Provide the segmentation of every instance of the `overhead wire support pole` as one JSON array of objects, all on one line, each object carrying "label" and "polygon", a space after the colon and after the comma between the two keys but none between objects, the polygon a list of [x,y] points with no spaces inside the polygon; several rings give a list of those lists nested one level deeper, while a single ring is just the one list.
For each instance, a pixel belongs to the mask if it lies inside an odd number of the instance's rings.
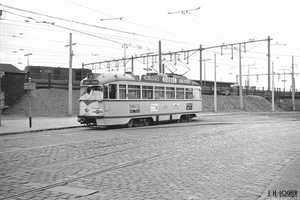
[{"label": "overhead wire support pole", "polygon": [[275,89],[274,74],[274,62],[272,62],[272,110],[274,113],[275,109]]},{"label": "overhead wire support pole", "polygon": [[292,56],[292,101],[293,111],[295,111],[295,84],[294,69],[294,56]]},{"label": "overhead wire support pole", "polygon": [[29,53],[23,56],[27,56],[27,66],[29,66],[29,56],[34,54],[31,53]]},{"label": "overhead wire support pole", "polygon": [[162,56],[161,45],[161,41],[159,41],[159,73],[164,73],[164,71],[162,65]]},{"label": "overhead wire support pole", "polygon": [[275,98],[274,91],[275,93],[274,89],[275,91],[274,80],[274,62],[272,62],[272,110],[274,113],[275,109]]},{"label": "overhead wire support pole", "polygon": [[268,57],[268,91],[270,91],[270,69],[271,67],[269,66],[271,65],[270,61],[271,63],[270,59],[271,55],[270,54],[270,40],[271,40],[269,35],[267,41],[268,39],[268,55],[267,53]]},{"label": "overhead wire support pole", "polygon": [[217,90],[216,75],[216,69],[217,65],[216,64],[216,54],[214,54],[214,112],[217,112]]},{"label": "overhead wire support pole", "polygon": [[241,48],[241,43],[239,43],[239,80],[240,78],[239,83],[239,90],[240,104],[240,108],[242,111],[243,107],[243,94],[242,90],[243,92],[242,81],[242,63]]},{"label": "overhead wire support pole", "polygon": [[66,45],[64,46],[67,47],[69,46],[69,52],[70,50],[69,57],[69,77],[68,94],[68,115],[71,116],[72,116],[72,107],[73,109],[72,102],[73,97],[72,92],[72,88],[73,90],[72,85],[72,58],[73,56],[72,45],[74,45],[77,43],[72,43],[72,33],[70,33],[70,41],[69,45]]},{"label": "overhead wire support pole", "polygon": [[201,44],[199,49],[199,53],[200,61],[199,59],[200,62],[200,84],[202,87],[202,46]]}]

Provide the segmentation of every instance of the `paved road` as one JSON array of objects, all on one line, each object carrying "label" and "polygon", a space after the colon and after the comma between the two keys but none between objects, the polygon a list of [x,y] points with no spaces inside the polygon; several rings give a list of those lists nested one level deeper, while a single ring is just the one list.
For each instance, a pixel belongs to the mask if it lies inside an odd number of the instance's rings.
[{"label": "paved road", "polygon": [[[0,136],[0,199],[148,199],[257,199],[276,199],[290,191],[289,196],[280,199],[299,199],[300,191],[300,113],[260,113],[242,114],[207,115],[200,119],[189,123],[169,124],[128,129],[107,129],[101,130],[86,128],[81,128]],[[296,191],[298,197],[291,197]]]}]

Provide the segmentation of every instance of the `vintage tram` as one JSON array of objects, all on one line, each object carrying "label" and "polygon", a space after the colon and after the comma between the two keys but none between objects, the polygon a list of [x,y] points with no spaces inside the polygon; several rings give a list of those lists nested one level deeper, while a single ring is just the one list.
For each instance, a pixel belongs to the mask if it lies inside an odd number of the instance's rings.
[{"label": "vintage tram", "polygon": [[153,124],[163,121],[191,121],[192,118],[200,115],[202,111],[202,101],[201,88],[199,84],[182,76],[172,74],[167,75],[156,73],[150,73],[140,76],[129,73],[122,74],[112,73],[92,73],[82,80],[80,86],[79,111],[78,120],[81,124],[94,125],[102,127],[113,125],[125,125],[129,127]]}]

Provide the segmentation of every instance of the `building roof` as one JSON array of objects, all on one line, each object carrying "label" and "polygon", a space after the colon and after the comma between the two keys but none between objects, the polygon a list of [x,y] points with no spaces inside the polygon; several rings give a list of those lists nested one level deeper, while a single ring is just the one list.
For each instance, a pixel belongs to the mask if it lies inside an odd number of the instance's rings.
[{"label": "building roof", "polygon": [[[220,81],[216,81],[217,85],[226,85],[231,86],[229,85],[234,85],[237,83],[233,82],[228,82]],[[208,84],[211,85],[214,84],[214,81],[210,81],[206,80],[207,81],[202,80],[202,85],[205,81],[207,85]],[[198,80],[192,80],[198,83],[201,81]]]},{"label": "building roof", "polygon": [[10,64],[6,64],[0,63],[0,71],[6,72],[9,73],[23,73],[21,74],[25,73],[24,71],[20,70],[16,67]]}]

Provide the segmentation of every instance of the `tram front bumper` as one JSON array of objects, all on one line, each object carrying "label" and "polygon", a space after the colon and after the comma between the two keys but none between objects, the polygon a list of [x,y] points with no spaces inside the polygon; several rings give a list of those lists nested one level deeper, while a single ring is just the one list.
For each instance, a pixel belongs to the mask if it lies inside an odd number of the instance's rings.
[{"label": "tram front bumper", "polygon": [[77,121],[81,124],[96,124],[96,120],[95,117],[83,116],[77,116]]}]

